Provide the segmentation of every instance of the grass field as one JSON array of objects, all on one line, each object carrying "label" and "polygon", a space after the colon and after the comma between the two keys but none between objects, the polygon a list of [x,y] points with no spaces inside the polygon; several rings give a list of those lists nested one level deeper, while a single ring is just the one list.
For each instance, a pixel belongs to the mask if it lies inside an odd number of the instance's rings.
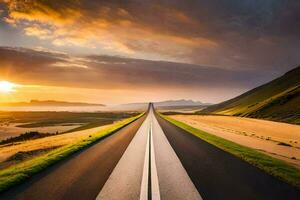
[{"label": "grass field", "polygon": [[101,139],[113,133],[132,122],[140,117],[141,117],[142,113],[140,115],[122,120],[111,125],[106,126],[105,128],[96,133],[92,133],[84,138],[74,143],[57,148],[46,153],[42,155],[26,161],[5,169],[0,171],[0,192],[5,190],[14,185],[18,184],[51,165],[61,160],[78,151],[83,149]]},{"label": "grass field", "polygon": [[219,137],[203,131],[195,128],[184,123],[178,121],[166,116],[160,114],[161,116],[175,125],[183,129],[201,139],[219,148],[240,158],[253,165],[274,176],[300,189],[300,170],[297,168],[288,164],[285,162],[259,152],[251,148],[243,146],[225,139]]},{"label": "grass field", "polygon": [[29,111],[23,112],[17,111],[19,112],[2,111],[0,114],[0,141],[11,137],[15,137],[26,132],[36,132],[53,134],[69,132],[83,130],[105,125],[113,123],[113,122],[137,115],[137,112],[98,112],[92,113],[84,112],[78,113],[80,112],[41,112]]}]

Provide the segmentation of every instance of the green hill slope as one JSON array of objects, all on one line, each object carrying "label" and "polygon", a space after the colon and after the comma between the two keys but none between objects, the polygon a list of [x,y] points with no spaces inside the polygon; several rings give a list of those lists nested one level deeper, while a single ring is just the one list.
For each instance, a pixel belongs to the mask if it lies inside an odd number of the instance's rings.
[{"label": "green hill slope", "polygon": [[201,111],[201,113],[216,114],[230,115],[239,116],[245,116],[250,117],[267,119],[276,121],[280,121],[297,124],[300,124],[300,67],[297,67],[278,78],[268,83],[247,92],[239,96],[227,101],[223,102],[219,104],[213,105]]}]

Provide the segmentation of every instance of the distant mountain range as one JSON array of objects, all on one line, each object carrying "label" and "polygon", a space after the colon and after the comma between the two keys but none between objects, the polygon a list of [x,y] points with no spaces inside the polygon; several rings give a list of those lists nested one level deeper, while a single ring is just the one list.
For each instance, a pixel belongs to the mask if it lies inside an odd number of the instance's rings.
[{"label": "distant mountain range", "polygon": [[212,105],[207,103],[203,103],[199,101],[188,100],[182,99],[180,100],[171,100],[158,102],[154,102],[154,105],[158,107],[173,106],[205,106]]},{"label": "distant mountain range", "polygon": [[[164,109],[171,108],[169,109],[175,108],[177,109],[191,107],[197,107],[202,108],[212,104],[203,103],[199,101],[197,101],[181,99],[182,100],[172,100],[156,102],[153,102],[155,107],[158,108],[166,108]],[[144,102],[140,103],[136,103],[124,104],[116,106],[115,108],[125,110],[137,110],[146,109],[148,106],[149,102]]]},{"label": "distant mountain range", "polygon": [[208,107],[199,112],[199,113],[228,115],[241,116],[266,119],[291,123],[300,124],[300,66],[286,73],[282,76],[272,81],[261,86],[251,90],[245,93],[230,100],[214,105]]},{"label": "distant mountain range", "polygon": [[53,106],[60,107],[77,106],[101,106],[101,107],[106,105],[102,104],[95,104],[76,102],[72,102],[58,101],[50,100],[42,101],[36,100],[32,100],[29,102],[16,102],[4,103],[0,103],[0,106],[14,107],[18,107],[35,106]]}]

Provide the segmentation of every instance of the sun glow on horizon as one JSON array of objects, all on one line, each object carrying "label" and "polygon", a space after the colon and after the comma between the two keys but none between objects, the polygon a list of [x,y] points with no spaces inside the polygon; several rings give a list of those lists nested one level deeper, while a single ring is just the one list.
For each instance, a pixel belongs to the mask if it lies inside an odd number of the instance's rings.
[{"label": "sun glow on horizon", "polygon": [[0,81],[0,93],[9,93],[15,91],[16,84],[6,81]]}]

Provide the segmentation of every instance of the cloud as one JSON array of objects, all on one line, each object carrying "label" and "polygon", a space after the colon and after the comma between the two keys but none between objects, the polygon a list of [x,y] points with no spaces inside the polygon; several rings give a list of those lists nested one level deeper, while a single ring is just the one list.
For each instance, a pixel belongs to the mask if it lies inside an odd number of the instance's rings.
[{"label": "cloud", "polygon": [[267,69],[286,70],[300,63],[300,28],[299,24],[300,16],[300,2],[296,0],[283,1],[263,0],[245,0],[241,1],[231,0],[224,1],[216,0],[207,1],[203,0],[194,1],[168,0],[149,1],[133,0],[122,1],[118,0],[103,1],[81,0],[29,0],[25,1],[17,0],[5,1],[5,21],[23,30],[25,34],[51,43],[55,48],[68,47],[93,49],[97,52],[113,55],[119,55],[145,59],[166,60],[200,65],[215,66],[224,68]]},{"label": "cloud", "polygon": [[267,72],[261,71],[259,73],[252,71],[229,70],[188,64],[169,62],[126,58],[114,56],[94,55],[79,57],[49,51],[20,48],[12,48],[0,47],[0,66],[1,64],[0,74],[2,74],[2,79],[9,80],[24,84],[48,85],[74,87],[80,87],[113,90],[127,90],[131,89],[148,90],[160,88],[163,91],[180,89],[197,91],[202,88],[208,89],[210,88],[222,90],[223,89],[244,89],[256,86],[256,84],[266,80],[271,75]]},{"label": "cloud", "polygon": [[25,34],[29,36],[36,36],[40,38],[41,39],[46,39],[51,38],[50,34],[51,32],[49,30],[41,28],[38,26],[31,26],[24,28]]},{"label": "cloud", "polygon": [[77,0],[71,1],[73,0],[58,1],[56,0],[52,1],[30,0],[25,1],[15,0],[9,0],[5,1],[7,5],[9,12],[9,17],[10,17],[18,21],[22,20],[34,22],[39,22],[51,24],[58,26],[63,26],[73,22],[80,17],[80,14],[75,7],[79,6],[78,2]]},{"label": "cloud", "polygon": [[[216,43],[207,38],[199,36],[188,38],[178,34],[172,30],[178,26],[197,26],[197,22],[190,18],[183,12],[176,8],[171,8],[165,7],[155,4],[151,6],[143,3],[139,4],[130,2],[120,5],[114,1],[101,3],[94,3],[91,1],[64,1],[64,4],[59,1],[8,1],[9,15],[9,19],[19,23],[25,27],[25,32],[30,35],[38,36],[42,39],[49,38],[53,38],[53,44],[60,46],[65,45],[91,46],[95,41],[105,48],[110,49],[116,49],[126,53],[134,50],[139,51],[159,51],[159,53],[167,53],[171,52],[176,48],[185,50],[194,46],[199,45],[213,47]],[[149,8],[148,15],[152,11],[157,14],[153,19],[149,16],[143,17],[144,13],[136,11],[139,9],[143,10]],[[162,27],[157,26],[156,20],[163,21],[169,31]],[[48,24],[49,26],[43,27],[39,25]],[[161,44],[159,49],[155,44]],[[132,41],[138,41],[137,43]]]}]

